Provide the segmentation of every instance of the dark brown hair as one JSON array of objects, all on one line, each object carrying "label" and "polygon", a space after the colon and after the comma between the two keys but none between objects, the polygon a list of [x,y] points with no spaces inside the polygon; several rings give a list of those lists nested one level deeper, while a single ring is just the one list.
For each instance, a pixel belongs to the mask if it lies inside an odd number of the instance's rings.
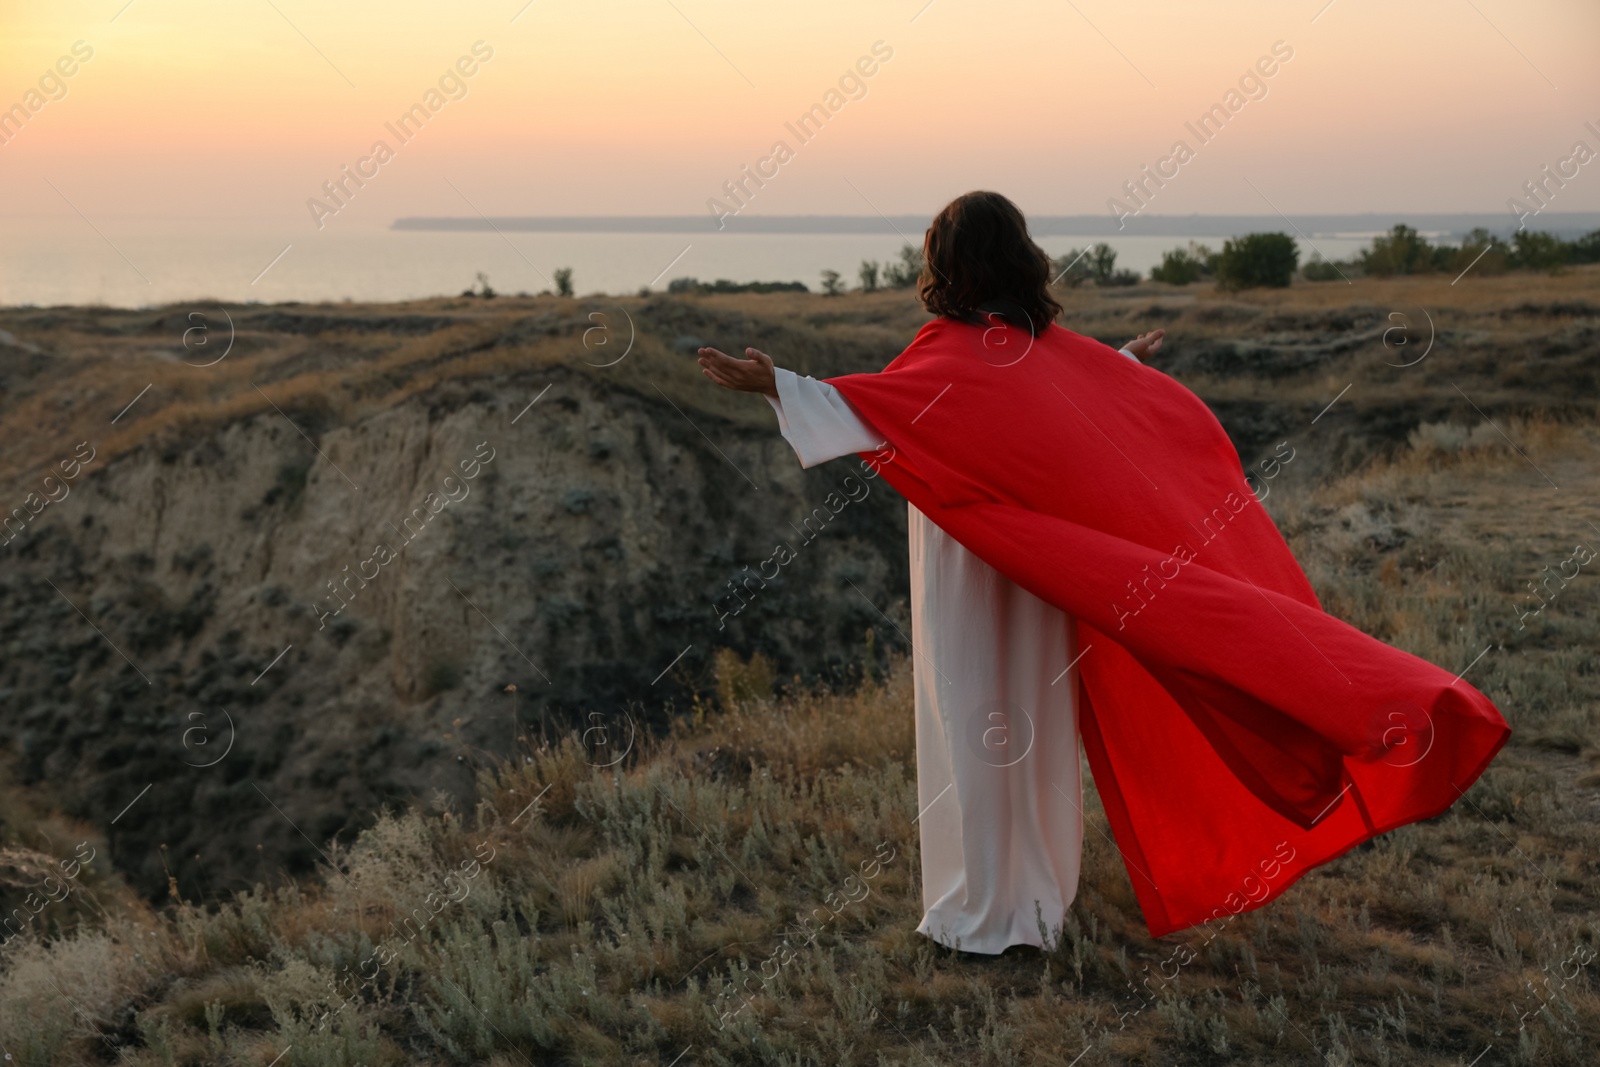
[{"label": "dark brown hair", "polygon": [[1051,262],[1047,254],[1031,239],[1023,213],[1007,198],[995,192],[975,191],[958,197],[943,208],[924,235],[924,268],[918,280],[918,292],[925,309],[934,314],[964,321],[981,321],[996,313],[1012,325],[1040,334],[1063,309],[1049,293]]}]

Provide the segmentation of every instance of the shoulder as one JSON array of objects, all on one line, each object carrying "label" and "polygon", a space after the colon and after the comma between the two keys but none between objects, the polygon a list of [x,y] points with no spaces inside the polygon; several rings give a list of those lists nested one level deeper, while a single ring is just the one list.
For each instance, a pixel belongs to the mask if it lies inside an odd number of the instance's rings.
[{"label": "shoulder", "polygon": [[1048,329],[1040,334],[1040,340],[1065,353],[1081,354],[1093,352],[1102,355],[1116,355],[1121,363],[1131,361],[1137,365],[1141,362],[1130,353],[1122,352],[1116,347],[1086,335],[1081,334],[1058,324],[1052,324]]},{"label": "shoulder", "polygon": [[883,370],[902,369],[909,363],[917,362],[947,350],[950,342],[960,331],[971,328],[960,322],[940,316],[932,319],[922,325],[909,343]]}]

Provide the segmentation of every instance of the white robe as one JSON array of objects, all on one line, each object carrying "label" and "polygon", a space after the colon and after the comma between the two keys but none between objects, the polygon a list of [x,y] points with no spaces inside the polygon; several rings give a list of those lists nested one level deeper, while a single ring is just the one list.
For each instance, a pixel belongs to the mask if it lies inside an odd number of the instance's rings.
[{"label": "white robe", "polygon": [[[1076,702],[1078,653],[1073,618],[1016,586],[908,504],[918,792],[924,915],[917,930],[945,946],[994,955],[1015,944],[1042,945],[1035,912],[1053,932],[1075,897],[1079,877],[1083,824]],[[886,443],[831,385],[776,368],[778,398],[772,401],[782,433],[806,468],[851,453],[875,451]]]}]

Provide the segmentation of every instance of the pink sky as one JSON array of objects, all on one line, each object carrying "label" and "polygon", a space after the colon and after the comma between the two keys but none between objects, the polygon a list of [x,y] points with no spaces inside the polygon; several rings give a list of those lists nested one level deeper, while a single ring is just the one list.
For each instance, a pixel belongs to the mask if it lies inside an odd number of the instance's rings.
[{"label": "pink sky", "polygon": [[[1576,0],[1424,0],[1401,7],[1356,0],[1229,4],[917,0],[761,5],[721,0],[468,1],[448,6],[412,0],[318,4],[305,0],[98,0],[9,7],[0,17],[0,107],[38,105],[0,153],[0,189],[8,216],[156,220],[175,226],[224,217],[315,229],[307,201],[383,138],[395,152],[325,225],[373,229],[405,214],[695,214],[782,138],[794,151],[750,202],[753,214],[930,212],[954,194],[980,186],[1006,191],[1031,213],[1094,213],[1182,137],[1199,151],[1151,202],[1150,213],[1293,213],[1495,211],[1583,140],[1600,152],[1600,72],[1591,58],[1600,39],[1600,5]],[[1277,42],[1294,52],[1203,147],[1183,126],[1222,100]],[[458,81],[419,134],[404,144],[384,127],[426,96],[480,40],[494,55]],[[785,128],[835,87],[877,43],[893,56],[831,99],[842,103],[819,136],[804,145]],[[1551,210],[1600,211],[1600,162],[1584,165],[1552,202]],[[94,53],[67,77],[51,73],[80,40]]]}]

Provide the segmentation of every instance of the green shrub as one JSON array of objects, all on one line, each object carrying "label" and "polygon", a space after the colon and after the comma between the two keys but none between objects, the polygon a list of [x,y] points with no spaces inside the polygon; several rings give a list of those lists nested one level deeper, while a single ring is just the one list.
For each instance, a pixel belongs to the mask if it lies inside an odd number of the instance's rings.
[{"label": "green shrub", "polygon": [[1347,280],[1347,274],[1342,270],[1342,265],[1322,258],[1319,253],[1313,253],[1313,257],[1301,269],[1300,273],[1307,281],[1322,282],[1340,280]]},{"label": "green shrub", "polygon": [[1218,255],[1205,246],[1190,242],[1187,248],[1175,248],[1163,254],[1161,263],[1150,270],[1151,280],[1174,285],[1186,285],[1212,275]]},{"label": "green shrub", "polygon": [[1071,249],[1063,256],[1052,262],[1054,283],[1074,288],[1089,280],[1100,286],[1118,286],[1135,284],[1141,279],[1136,272],[1116,269],[1117,252],[1104,242],[1089,246],[1087,250]]},{"label": "green shrub", "polygon": [[1226,241],[1216,264],[1215,273],[1219,289],[1234,290],[1256,287],[1288,287],[1298,264],[1298,248],[1293,238],[1284,233],[1255,233]]},{"label": "green shrub", "polygon": [[1545,231],[1518,230],[1512,237],[1511,265],[1524,269],[1539,270],[1555,270],[1569,262],[1570,245],[1555,235]]},{"label": "green shrub", "polygon": [[694,276],[671,279],[666,291],[673,294],[744,293],[763,293],[793,291],[798,292],[809,292],[808,287],[800,282],[770,282],[766,281],[734,282],[727,279],[718,279],[711,283],[701,282]]},{"label": "green shrub", "polygon": [[909,288],[916,285],[924,266],[923,256],[921,250],[908,243],[903,245],[899,253],[899,262],[887,262],[883,268],[883,283],[890,288]]},{"label": "green shrub", "polygon": [[1600,230],[1596,230],[1576,240],[1569,245],[1569,262],[1576,263],[1591,263],[1600,262]]},{"label": "green shrub", "polygon": [[1469,232],[1459,249],[1454,250],[1453,260],[1444,268],[1457,275],[1472,267],[1474,274],[1495,275],[1504,273],[1508,265],[1510,248],[1506,243],[1480,226]]},{"label": "green shrub", "polygon": [[[1508,268],[1554,271],[1569,263],[1600,262],[1600,230],[1570,243],[1547,231],[1518,230],[1509,244],[1480,227],[1469,232],[1460,247],[1446,244],[1433,246],[1408,225],[1398,224],[1388,233],[1374,238],[1370,247],[1358,254],[1357,263],[1364,273],[1380,276],[1420,274],[1435,270],[1459,273],[1472,267],[1475,273],[1490,275],[1502,273]],[[1308,264],[1305,276],[1313,279],[1312,265]]]},{"label": "green shrub", "polygon": [[1060,284],[1074,289],[1092,277],[1092,266],[1088,258],[1088,251],[1072,248],[1064,255],[1052,261],[1052,276],[1054,284]]},{"label": "green shrub", "polygon": [[1090,270],[1090,275],[1097,285],[1106,285],[1110,283],[1115,271],[1117,252],[1105,243],[1099,243],[1085,258]]},{"label": "green shrub", "polygon": [[497,294],[490,284],[486,273],[479,270],[476,274],[476,285],[462,291],[461,296],[466,297],[480,297],[486,299],[493,299]]},{"label": "green shrub", "polygon": [[1434,268],[1433,249],[1413,228],[1404,224],[1396,224],[1388,234],[1375,237],[1370,247],[1359,254],[1359,263],[1364,273],[1381,276],[1424,273]]},{"label": "green shrub", "polygon": [[862,292],[875,292],[879,286],[880,264],[876,261],[863,259],[858,270],[858,277],[860,281]]}]

